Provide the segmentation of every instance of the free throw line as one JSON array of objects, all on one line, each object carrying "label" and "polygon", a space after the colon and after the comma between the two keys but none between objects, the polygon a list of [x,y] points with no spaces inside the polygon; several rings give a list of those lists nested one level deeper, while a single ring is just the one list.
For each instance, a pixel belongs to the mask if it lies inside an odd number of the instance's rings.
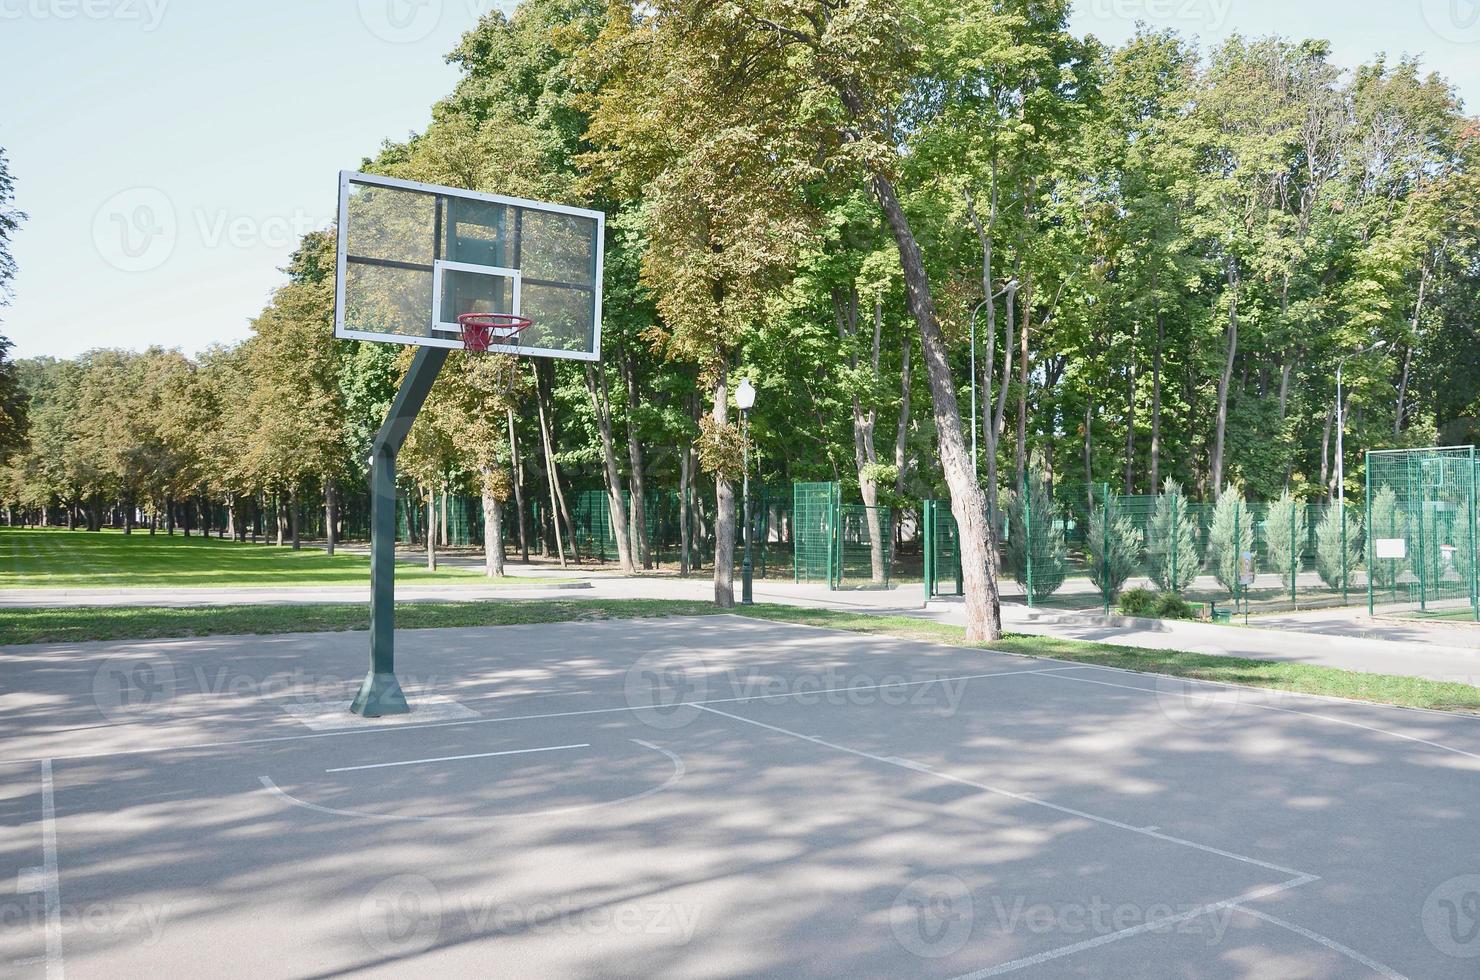
[{"label": "free throw line", "polygon": [[453,761],[566,750],[590,747],[590,743],[576,744],[462,755],[438,757],[326,769],[325,773],[335,773]]}]

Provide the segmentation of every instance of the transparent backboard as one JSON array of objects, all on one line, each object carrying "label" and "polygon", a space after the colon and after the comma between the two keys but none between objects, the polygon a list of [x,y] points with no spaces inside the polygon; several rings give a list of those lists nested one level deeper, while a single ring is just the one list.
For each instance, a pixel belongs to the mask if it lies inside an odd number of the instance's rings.
[{"label": "transparent backboard", "polygon": [[491,348],[528,355],[599,361],[604,218],[601,212],[344,171],[340,174],[335,337],[443,347],[462,347],[458,316],[468,313],[515,313],[531,319],[529,329]]}]

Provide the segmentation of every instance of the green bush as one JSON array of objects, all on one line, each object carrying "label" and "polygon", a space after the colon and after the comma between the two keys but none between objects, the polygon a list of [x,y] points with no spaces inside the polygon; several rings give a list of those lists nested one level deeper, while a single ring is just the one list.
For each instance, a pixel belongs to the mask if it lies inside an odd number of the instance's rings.
[{"label": "green bush", "polygon": [[1155,616],[1159,598],[1156,592],[1144,589],[1132,589],[1120,595],[1118,603],[1118,609],[1123,615],[1145,618],[1151,618]]},{"label": "green bush", "polygon": [[1292,587],[1294,577],[1298,572],[1300,553],[1307,534],[1306,524],[1307,504],[1303,501],[1297,500],[1286,489],[1279,499],[1269,507],[1266,517],[1265,534],[1267,562],[1279,575],[1284,586],[1287,590]]},{"label": "green bush", "polygon": [[1154,614],[1157,618],[1177,620],[1190,620],[1198,618],[1197,608],[1174,593],[1163,593],[1157,597]]},{"label": "green bush", "polygon": [[1136,570],[1143,537],[1141,531],[1124,515],[1113,516],[1107,524],[1104,505],[1092,510],[1085,540],[1089,561],[1089,577],[1107,601],[1113,602],[1127,580]]},{"label": "green bush", "polygon": [[1240,491],[1229,484],[1220,495],[1214,509],[1209,531],[1208,550],[1214,576],[1231,596],[1238,596],[1240,589],[1241,554],[1253,551],[1254,529],[1250,513]]},{"label": "green bush", "polygon": [[1342,505],[1339,503],[1328,507],[1316,531],[1316,571],[1327,586],[1333,589],[1343,588],[1343,577],[1349,579],[1351,571],[1359,567],[1363,551],[1363,527],[1361,516],[1349,510],[1346,516],[1345,539],[1343,544]]},{"label": "green bush", "polygon": [[1032,601],[1037,602],[1049,597],[1061,587],[1066,576],[1068,556],[1063,524],[1057,505],[1053,502],[1046,474],[1036,466],[1028,473],[1027,494],[1015,493],[1010,496],[1008,507],[1009,533],[1006,549],[1007,563],[1017,583],[1028,591],[1029,558],[1031,554]]},{"label": "green bush", "polygon": [[1175,480],[1168,478],[1157,498],[1154,512],[1145,537],[1148,575],[1159,589],[1180,594],[1192,584],[1198,574],[1200,565],[1195,538],[1196,523],[1189,513],[1189,507],[1181,487]]}]

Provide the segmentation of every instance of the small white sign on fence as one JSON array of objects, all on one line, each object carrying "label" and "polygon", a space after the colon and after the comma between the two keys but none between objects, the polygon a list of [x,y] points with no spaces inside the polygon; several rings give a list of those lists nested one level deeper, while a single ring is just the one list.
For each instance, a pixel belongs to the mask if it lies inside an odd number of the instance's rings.
[{"label": "small white sign on fence", "polygon": [[1407,557],[1406,539],[1398,538],[1394,539],[1374,539],[1374,554],[1377,559],[1403,559]]}]

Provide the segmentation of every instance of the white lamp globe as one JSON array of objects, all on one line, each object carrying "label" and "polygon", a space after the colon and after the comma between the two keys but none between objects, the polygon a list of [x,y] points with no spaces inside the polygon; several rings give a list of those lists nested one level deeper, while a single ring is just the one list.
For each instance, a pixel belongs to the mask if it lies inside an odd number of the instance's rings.
[{"label": "white lamp globe", "polygon": [[743,411],[747,411],[755,405],[756,391],[748,378],[741,381],[735,391],[736,404]]}]

